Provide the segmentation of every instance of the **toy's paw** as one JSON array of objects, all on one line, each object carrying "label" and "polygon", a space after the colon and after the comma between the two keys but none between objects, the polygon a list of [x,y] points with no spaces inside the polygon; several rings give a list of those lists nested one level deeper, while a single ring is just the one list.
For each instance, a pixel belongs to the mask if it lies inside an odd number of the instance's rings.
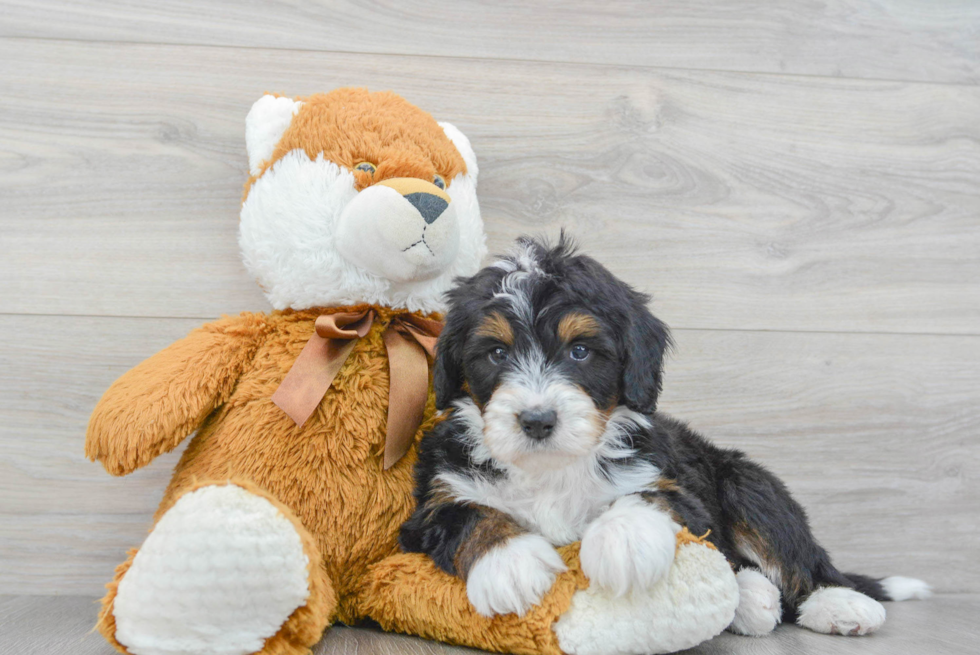
[{"label": "toy's paw", "polygon": [[295,526],[270,501],[230,484],[203,487],[185,494],[161,517],[118,585],[113,608],[116,626],[115,638],[135,655],[225,655],[257,652],[309,595],[308,559]]},{"label": "toy's paw", "polygon": [[490,617],[497,614],[516,613],[522,616],[546,594],[553,584],[557,574],[566,570],[563,560],[549,542],[539,535],[525,534],[511,538],[504,544],[491,549],[476,562],[468,574],[466,586],[468,599],[479,614]]},{"label": "toy's paw", "polygon": [[870,634],[882,626],[886,617],[885,608],[878,602],[866,595],[849,588],[839,587],[823,587],[812,593],[798,608],[799,615],[797,621],[799,625],[820,633],[854,636]]},{"label": "toy's paw", "polygon": [[757,570],[751,569],[742,569],[736,576],[739,589],[739,602],[734,619],[729,627],[730,632],[751,636],[760,636],[770,633],[781,621],[780,591],[776,586]]},{"label": "toy's paw", "polygon": [[618,596],[622,596],[634,589],[647,590],[667,574],[673,562],[676,548],[676,534],[681,528],[669,516],[638,496],[631,495],[619,498],[610,508],[589,525],[581,541],[580,557],[582,570],[592,583]]}]

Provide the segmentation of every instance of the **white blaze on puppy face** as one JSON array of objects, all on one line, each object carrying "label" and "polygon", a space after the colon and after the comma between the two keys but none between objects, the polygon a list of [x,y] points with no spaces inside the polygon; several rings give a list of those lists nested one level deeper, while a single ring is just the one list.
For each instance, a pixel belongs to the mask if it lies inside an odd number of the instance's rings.
[{"label": "white blaze on puppy face", "polygon": [[[448,122],[439,124],[465,161],[468,170],[447,181],[448,207],[433,221],[401,193],[380,184],[370,185],[358,194],[355,177],[348,169],[319,157],[312,161],[302,149],[292,150],[268,167],[276,147],[303,103],[267,95],[254,105],[245,124],[251,174],[260,176],[252,185],[242,206],[239,242],[245,264],[276,309],[346,305],[368,303],[427,312],[444,310],[443,296],[456,277],[475,274],[486,252],[485,237],[476,194],[476,160],[467,138]],[[414,180],[438,190],[428,181]]]},{"label": "white blaze on puppy face", "polygon": [[[512,370],[505,374],[503,381],[494,392],[483,411],[485,444],[494,459],[531,471],[561,468],[591,453],[601,439],[606,426],[606,418],[596,407],[591,397],[580,388],[567,380],[550,368],[541,353],[533,351],[518,358]],[[556,411],[557,421],[549,438],[536,440],[524,433],[520,421],[522,412],[535,410]]]}]

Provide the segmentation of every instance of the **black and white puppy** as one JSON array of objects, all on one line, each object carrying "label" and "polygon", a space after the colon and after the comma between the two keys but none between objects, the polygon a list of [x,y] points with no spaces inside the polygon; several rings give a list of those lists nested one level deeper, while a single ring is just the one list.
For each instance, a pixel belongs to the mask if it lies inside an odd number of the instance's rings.
[{"label": "black and white puppy", "polygon": [[442,569],[465,580],[469,599],[480,614],[523,613],[546,593],[565,565],[553,547],[581,540],[581,565],[590,582],[618,595],[651,587],[670,569],[680,526],[708,537],[736,568],[741,595],[732,631],[756,635],[770,631],[784,618],[824,633],[865,634],[882,625],[886,611],[877,601],[924,597],[929,589],[922,581],[897,577],[880,580],[839,572],[811,534],[804,511],[779,479],[738,451],[717,448],[683,424],[656,412],[669,329],[646,309],[647,299],[591,258],[576,253],[563,237],[556,247],[522,238],[514,252],[451,290],[447,322],[439,341],[434,377],[438,408],[451,410],[450,416],[422,439],[417,466],[416,510],[399,535],[404,551],[427,553]]}]

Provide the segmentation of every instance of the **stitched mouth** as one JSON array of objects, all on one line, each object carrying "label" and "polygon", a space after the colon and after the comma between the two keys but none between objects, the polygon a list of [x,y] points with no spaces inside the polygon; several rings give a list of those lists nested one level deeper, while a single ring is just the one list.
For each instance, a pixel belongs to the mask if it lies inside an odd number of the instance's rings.
[{"label": "stitched mouth", "polygon": [[435,258],[435,253],[427,243],[425,240],[425,231],[427,226],[424,225],[421,238],[417,241],[402,249],[401,252],[406,252],[410,250],[420,244],[422,244],[429,252]]}]

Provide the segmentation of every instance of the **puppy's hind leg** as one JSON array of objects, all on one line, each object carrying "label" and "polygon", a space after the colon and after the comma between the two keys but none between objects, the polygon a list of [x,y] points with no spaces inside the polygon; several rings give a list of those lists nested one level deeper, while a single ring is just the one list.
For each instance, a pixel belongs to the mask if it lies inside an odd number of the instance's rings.
[{"label": "puppy's hind leg", "polygon": [[827,552],[817,543],[810,529],[804,509],[795,501],[781,481],[762,467],[747,460],[739,453],[732,453],[721,481],[721,501],[725,524],[738,555],[759,567],[763,574],[780,589],[783,599],[783,620],[794,620],[801,626],[826,634],[862,635],[874,632],[885,622],[885,608],[877,601],[890,598],[879,582],[867,577],[845,575],[834,567]]}]

